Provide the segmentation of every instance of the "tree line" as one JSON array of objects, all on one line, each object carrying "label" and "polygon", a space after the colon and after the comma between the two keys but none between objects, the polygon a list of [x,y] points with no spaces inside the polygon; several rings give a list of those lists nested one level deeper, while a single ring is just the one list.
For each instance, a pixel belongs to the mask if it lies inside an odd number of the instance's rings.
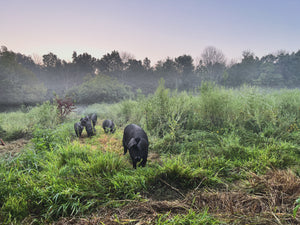
[{"label": "tree line", "polygon": [[[153,93],[158,85],[158,80],[163,78],[167,88],[182,90],[191,90],[200,86],[202,82],[207,81],[228,87],[238,87],[245,84],[265,87],[286,88],[293,88],[300,87],[300,51],[289,53],[283,51],[258,58],[252,51],[243,51],[241,62],[234,62],[228,63],[226,58],[222,51],[212,46],[205,48],[202,53],[200,58],[196,60],[186,54],[173,58],[168,58],[158,61],[155,65],[151,65],[151,60],[147,57],[142,60],[135,59],[131,54],[119,52],[115,50],[102,56],[99,60],[88,53],[78,54],[74,51],[70,62],[63,60],[51,52],[40,57],[29,56],[11,51],[3,45],[0,50],[0,79],[1,85],[0,94],[1,98],[0,104],[7,104],[33,103],[52,98],[54,93],[64,95],[71,91],[82,90],[82,95],[88,89],[87,84],[92,83],[92,79],[100,84],[103,79],[110,84],[105,86],[122,88],[123,92],[114,92],[115,100],[122,96],[130,96],[130,91],[136,92],[139,88],[145,94]],[[109,94],[105,98],[105,102],[110,100]],[[106,89],[104,94],[111,92]]]}]

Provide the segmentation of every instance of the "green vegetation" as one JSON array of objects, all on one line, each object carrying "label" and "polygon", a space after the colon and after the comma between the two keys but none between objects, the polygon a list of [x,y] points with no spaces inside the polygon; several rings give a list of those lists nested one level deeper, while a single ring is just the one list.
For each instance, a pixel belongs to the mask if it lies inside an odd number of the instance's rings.
[{"label": "green vegetation", "polygon": [[97,102],[117,102],[124,99],[127,99],[132,96],[132,94],[129,88],[123,85],[116,80],[104,75],[97,75],[94,77],[86,77],[85,82],[78,86],[75,86],[67,91],[66,95],[72,96],[74,100],[78,103],[85,104],[89,104]]},{"label": "green vegetation", "polygon": [[[157,224],[200,224],[238,224],[240,220],[251,222],[255,213],[255,220],[268,215],[276,222],[287,218],[291,221],[300,221],[297,212],[299,207],[300,185],[300,90],[265,90],[245,86],[239,90],[222,88],[208,83],[203,84],[196,93],[174,92],[164,88],[163,80],[154,94],[146,97],[140,94],[136,100],[126,100],[112,105],[104,104],[92,104],[82,114],[97,112],[98,116],[97,135],[90,138],[77,139],[72,126],[82,115],[71,114],[61,123],[55,106],[47,102],[26,112],[0,113],[2,132],[7,139],[19,138],[15,134],[20,132],[31,137],[31,141],[16,157],[1,157],[0,172],[0,222],[4,224],[30,223],[34,222],[48,224],[63,218],[88,216],[100,209],[105,210],[117,208],[125,210],[127,206],[141,208],[126,218],[122,214],[116,215],[114,222],[124,223],[144,219],[136,215],[145,208],[156,211],[148,221]],[[123,157],[122,141],[123,129],[127,123],[135,123],[141,125],[148,134],[150,142],[149,158],[146,166],[133,171],[128,154]],[[117,127],[116,133],[107,135],[101,130],[101,121],[107,118],[113,119]],[[156,205],[153,199],[166,200],[169,204],[162,201]],[[161,211],[157,210],[157,205],[161,206]]]},{"label": "green vegetation", "polygon": [[212,46],[205,48],[199,59],[194,59],[189,55],[184,54],[173,59],[169,57],[152,65],[149,58],[138,60],[126,54],[121,55],[115,50],[104,55],[99,59],[93,57],[87,53],[78,54],[74,50],[71,62],[66,62],[51,52],[42,56],[42,62],[36,63],[32,57],[10,51],[3,45],[0,49],[0,81],[2,85],[0,91],[0,106],[5,107],[12,106],[18,106],[22,104],[31,105],[52,99],[55,95],[64,96],[74,94],[74,100],[82,104],[107,103],[118,102],[132,96],[132,91],[136,94],[139,89],[145,94],[153,94],[157,86],[158,81],[162,78],[166,80],[166,87],[173,89],[189,91],[195,89],[204,82],[211,82],[228,87],[240,88],[244,85],[254,85],[266,88],[300,88],[300,51],[288,53],[283,51],[258,58],[252,51],[244,51],[239,62],[229,62],[221,51]]},{"label": "green vegetation", "polygon": [[170,215],[168,214],[160,215],[157,220],[156,223],[158,225],[180,224],[187,224],[191,225],[204,224],[202,225],[209,224],[209,225],[216,224],[220,224],[220,222],[215,219],[210,217],[207,212],[207,210],[202,213],[200,213],[198,214],[191,210],[185,215],[177,215],[170,219],[166,218]]},{"label": "green vegetation", "polygon": [[296,205],[297,204],[293,211],[293,216],[296,217],[296,215],[300,207],[300,199],[299,197],[296,201]]},{"label": "green vegetation", "polygon": [[1,98],[0,101],[0,105],[4,105],[9,104],[13,105],[28,104],[32,104],[44,101],[46,94],[46,88],[42,82],[38,79],[36,75],[32,70],[18,62],[16,54],[7,50],[3,45],[0,50],[0,79],[1,85],[0,94]]},{"label": "green vegetation", "polygon": [[57,111],[56,105],[52,105],[50,102],[46,102],[40,106],[24,108],[15,112],[7,113],[1,113],[0,120],[0,126],[1,126],[0,130],[1,138],[5,140],[12,140],[23,137],[28,137],[32,136],[32,134],[34,127],[47,128],[54,128],[57,124],[59,120],[58,116]]}]

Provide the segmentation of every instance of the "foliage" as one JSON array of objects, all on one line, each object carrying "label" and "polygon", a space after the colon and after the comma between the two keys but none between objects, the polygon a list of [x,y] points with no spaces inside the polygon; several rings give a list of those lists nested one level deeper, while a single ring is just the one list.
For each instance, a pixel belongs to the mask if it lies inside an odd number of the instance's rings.
[{"label": "foliage", "polygon": [[111,102],[117,102],[126,98],[129,98],[132,94],[128,87],[120,83],[116,80],[104,75],[97,75],[93,77],[87,77],[85,82],[78,86],[72,88],[67,91],[67,96],[73,96],[77,103],[83,104]]},{"label": "foliage", "polygon": [[18,55],[15,53],[4,48],[0,51],[0,81],[1,85],[0,94],[1,98],[0,101],[0,105],[14,105],[29,104],[33,104],[41,102],[45,100],[46,90],[45,86],[38,80],[35,73],[18,62]]},{"label": "foliage", "polygon": [[221,51],[212,46],[206,47],[203,51],[199,60],[195,60],[189,55],[184,54],[173,59],[169,57],[164,60],[159,60],[156,65],[151,66],[151,62],[147,57],[143,60],[136,60],[133,56],[122,54],[115,50],[106,54],[99,60],[87,53],[79,54],[74,51],[72,57],[72,62],[66,62],[51,52],[42,56],[42,62],[37,63],[29,56],[13,52],[2,46],[0,50],[0,80],[3,85],[0,90],[0,105],[10,105],[33,104],[52,99],[53,91],[61,95],[74,94],[77,102],[84,104],[90,104],[102,102],[115,102],[133,97],[131,91],[141,90],[146,94],[153,94],[159,79],[164,78],[166,82],[166,87],[176,90],[193,90],[202,83],[207,81],[228,87],[241,87],[245,85],[256,85],[262,87],[282,88],[287,87],[292,89],[300,86],[300,51],[290,53],[280,52],[263,56],[259,59],[252,51],[244,51],[240,62],[233,62],[227,65],[225,56]]},{"label": "foliage", "polygon": [[73,111],[74,111],[75,107],[73,102],[72,99],[67,97],[63,99],[60,99],[57,95],[55,99],[57,105],[59,116],[62,121]]},{"label": "foliage", "polygon": [[[264,91],[253,87],[245,86],[238,90],[223,88],[211,83],[204,83],[197,93],[173,92],[165,88],[163,80],[154,94],[147,97],[140,95],[137,100],[127,100],[112,105],[106,104],[94,104],[81,111],[85,115],[92,112],[97,112],[99,120],[96,126],[97,134],[90,138],[74,139],[74,121],[68,117],[63,123],[59,124],[57,108],[48,102],[24,112],[6,113],[1,115],[3,129],[8,132],[24,130],[32,135],[31,145],[26,146],[22,152],[14,157],[1,157],[0,166],[0,222],[4,224],[18,223],[31,216],[41,223],[51,223],[62,217],[82,217],[97,211],[101,207],[115,208],[124,206],[129,202],[139,202],[148,196],[163,197],[179,195],[185,199],[191,193],[192,199],[198,189],[202,193],[208,190],[217,191],[226,190],[226,196],[231,188],[250,192],[270,190],[259,181],[259,177],[271,170],[291,170],[298,179],[300,174],[299,110],[300,94],[299,90],[272,90]],[[146,167],[133,170],[129,155],[123,156],[122,141],[123,129],[127,123],[137,123],[145,129],[149,137],[149,155]],[[157,216],[156,224],[197,224],[200,220],[204,224],[221,224],[218,220],[208,215],[208,209],[200,212],[192,201],[183,215],[173,213]],[[101,129],[101,120],[108,118],[115,120],[117,127],[116,133],[107,135]],[[277,212],[290,211],[290,215],[297,213],[299,206],[298,201],[287,209],[276,208]],[[299,186],[297,182],[287,193],[282,193],[280,188],[272,184],[278,196],[288,195]],[[254,173],[257,184],[248,179]],[[235,186],[248,182],[251,187]]]},{"label": "foliage", "polygon": [[[3,126],[0,126],[0,137],[4,137],[6,135],[6,131],[1,127]],[[0,123],[1,125],[1,120]]]},{"label": "foliage", "polygon": [[56,129],[46,128],[41,128],[37,126],[35,128],[33,134],[32,142],[34,143],[35,149],[35,150],[40,151],[51,151],[59,147],[60,144],[66,144],[70,139],[69,134],[73,128],[71,124],[61,124],[63,125],[58,125]]},{"label": "foliage", "polygon": [[17,139],[23,137],[31,136],[33,131],[34,127],[37,126],[41,128],[53,128],[58,124],[59,120],[57,112],[56,106],[51,104],[47,101],[42,104],[35,107],[31,108],[26,112],[19,111],[8,113],[0,113],[1,117],[1,125],[3,130],[5,131],[1,139],[8,140],[12,140]]}]

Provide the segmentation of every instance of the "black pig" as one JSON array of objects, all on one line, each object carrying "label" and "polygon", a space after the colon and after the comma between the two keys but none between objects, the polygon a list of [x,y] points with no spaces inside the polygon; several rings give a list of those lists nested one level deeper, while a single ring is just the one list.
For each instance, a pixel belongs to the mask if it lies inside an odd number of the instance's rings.
[{"label": "black pig", "polygon": [[92,121],[89,116],[87,116],[85,117],[80,119],[80,121],[83,127],[84,125],[88,136],[89,137],[90,137],[94,135],[95,135],[95,129],[93,125]]},{"label": "black pig", "polygon": [[94,113],[89,116],[89,117],[92,121],[94,130],[95,132],[95,128],[97,120],[97,114]]},{"label": "black pig", "polygon": [[83,125],[82,127],[81,122],[78,122],[74,124],[74,126],[75,132],[77,137],[81,137],[81,136],[83,129]]},{"label": "black pig", "polygon": [[115,131],[115,125],[113,121],[111,120],[107,120],[109,119],[105,120],[104,120],[102,124],[102,127],[106,134],[107,133],[109,132],[114,133]]},{"label": "black pig", "polygon": [[82,126],[86,126],[87,120],[88,122],[89,118],[88,116],[85,117],[80,119],[80,122]]},{"label": "black pig", "polygon": [[123,139],[124,155],[126,154],[127,150],[128,149],[129,149],[129,153],[133,163],[133,168],[136,169],[137,162],[139,162],[142,158],[142,162],[138,165],[143,167],[146,165],[148,153],[148,148],[149,144],[147,135],[143,129],[137,125],[133,124],[131,124],[126,126],[124,130]]}]

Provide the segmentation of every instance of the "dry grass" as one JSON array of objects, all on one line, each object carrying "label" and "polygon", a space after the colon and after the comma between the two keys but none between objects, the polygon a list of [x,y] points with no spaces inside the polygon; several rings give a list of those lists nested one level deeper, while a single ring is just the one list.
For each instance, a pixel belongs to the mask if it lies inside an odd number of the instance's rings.
[{"label": "dry grass", "polygon": [[71,218],[73,219],[62,218],[59,222],[55,223],[58,225],[67,224],[88,224],[92,225],[97,224],[115,225],[120,224],[155,224],[155,221],[160,214],[171,212],[169,216],[171,217],[176,214],[184,214],[188,212],[189,206],[179,201],[154,201],[150,200],[146,202],[133,202],[121,208],[117,209],[113,209],[105,207],[99,208],[98,212],[94,214],[87,218]]},{"label": "dry grass", "polygon": [[299,213],[295,219],[292,218],[292,213],[296,199],[300,196],[300,179],[289,170],[285,171],[276,170],[270,172],[263,176],[259,176],[252,173],[247,181],[242,184],[238,184],[234,189],[237,190],[217,191],[212,190],[206,191],[201,190],[194,192],[190,192],[185,201],[190,202],[194,201],[193,207],[200,209],[204,207],[208,207],[210,213],[217,214],[230,218],[238,215],[242,218],[255,219],[255,218],[268,219],[266,224],[273,224],[268,220],[271,219],[274,224],[295,224],[300,223]]},{"label": "dry grass", "polygon": [[231,190],[215,191],[217,190],[196,189],[189,192],[184,199],[168,201],[152,200],[151,195],[146,202],[129,201],[130,203],[120,208],[99,207],[98,212],[85,218],[63,218],[56,223],[60,225],[65,224],[92,224],[104,224],[108,225],[123,224],[154,224],[159,215],[169,213],[169,217],[179,214],[186,214],[191,209],[201,212],[207,208],[210,214],[229,224],[300,224],[300,212],[294,219],[292,213],[295,201],[300,194],[300,178],[296,177],[291,171],[284,171],[276,170],[261,176],[251,173],[247,182],[238,184]]},{"label": "dry grass", "polygon": [[21,151],[24,147],[24,146],[30,142],[31,141],[23,138],[13,141],[7,142],[6,141],[4,146],[2,145],[0,145],[0,155],[5,154],[11,154],[9,155],[14,156]]},{"label": "dry grass", "polygon": [[103,134],[96,140],[100,143],[101,147],[105,150],[103,151],[116,152],[119,154],[122,155],[124,151],[123,148],[122,144],[120,140],[118,140],[114,137],[109,134]]}]

